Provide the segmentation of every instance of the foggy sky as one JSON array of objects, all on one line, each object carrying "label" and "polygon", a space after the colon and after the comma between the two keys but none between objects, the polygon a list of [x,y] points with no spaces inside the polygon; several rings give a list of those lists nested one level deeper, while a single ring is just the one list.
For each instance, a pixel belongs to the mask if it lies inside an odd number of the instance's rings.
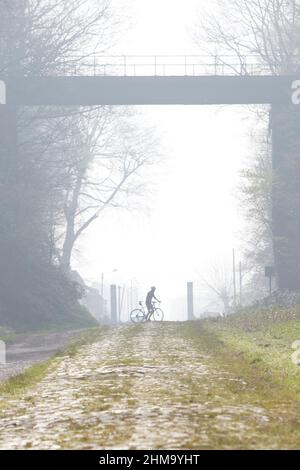
[{"label": "foggy sky", "polygon": [[[162,142],[164,161],[155,172],[154,190],[147,202],[148,209],[143,212],[109,211],[91,227],[78,246],[80,252],[76,257],[75,267],[90,281],[99,281],[103,271],[106,281],[129,285],[131,281],[139,285],[139,294],[142,301],[150,285],[156,285],[168,319],[185,319],[186,312],[174,308],[174,299],[185,295],[186,281],[192,280],[197,281],[210,265],[218,260],[229,263],[233,246],[238,249],[242,222],[235,196],[239,173],[250,153],[250,137],[251,121],[244,107],[195,107],[189,106],[159,107],[141,107],[146,123],[157,126]],[[125,35],[113,52],[119,54],[193,54],[198,53],[191,36],[196,14],[204,2],[195,0],[130,0],[130,9],[134,26]],[[201,295],[197,289],[197,296]]]}]

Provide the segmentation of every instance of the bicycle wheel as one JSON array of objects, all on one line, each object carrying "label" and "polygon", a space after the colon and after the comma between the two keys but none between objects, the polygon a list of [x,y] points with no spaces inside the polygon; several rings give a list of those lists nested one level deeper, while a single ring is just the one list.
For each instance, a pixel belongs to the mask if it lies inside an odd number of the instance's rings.
[{"label": "bicycle wheel", "polygon": [[139,309],[136,309],[132,311],[130,315],[131,321],[134,323],[140,323],[145,321],[145,315],[143,311]]},{"label": "bicycle wheel", "polygon": [[163,321],[164,317],[164,313],[163,312],[160,308],[156,308],[153,313],[152,316],[153,320],[157,322],[159,322]]}]

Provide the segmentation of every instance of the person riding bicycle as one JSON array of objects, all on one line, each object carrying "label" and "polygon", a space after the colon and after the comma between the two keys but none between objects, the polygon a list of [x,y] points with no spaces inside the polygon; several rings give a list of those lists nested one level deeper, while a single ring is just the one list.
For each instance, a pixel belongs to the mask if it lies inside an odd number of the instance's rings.
[{"label": "person riding bicycle", "polygon": [[148,312],[148,313],[147,317],[149,318],[151,314],[152,314],[154,310],[153,305],[153,299],[160,303],[161,303],[155,296],[156,287],[152,286],[150,291],[147,293],[146,300],[146,305]]}]

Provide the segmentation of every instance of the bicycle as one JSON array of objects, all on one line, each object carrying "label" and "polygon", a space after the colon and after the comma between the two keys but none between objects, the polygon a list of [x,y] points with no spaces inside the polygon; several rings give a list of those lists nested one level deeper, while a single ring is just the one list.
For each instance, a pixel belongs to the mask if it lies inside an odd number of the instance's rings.
[{"label": "bicycle", "polygon": [[164,318],[164,314],[161,308],[157,307],[156,306],[156,302],[152,302],[152,307],[153,307],[151,312],[146,311],[146,310],[142,302],[140,300],[139,304],[140,308],[132,310],[131,315],[130,313],[130,318],[133,323],[141,323],[152,320],[157,322],[161,322]]}]

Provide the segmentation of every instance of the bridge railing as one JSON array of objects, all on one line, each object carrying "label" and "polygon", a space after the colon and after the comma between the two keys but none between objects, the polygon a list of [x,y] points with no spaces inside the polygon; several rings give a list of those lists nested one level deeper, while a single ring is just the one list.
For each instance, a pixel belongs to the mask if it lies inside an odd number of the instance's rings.
[{"label": "bridge railing", "polygon": [[214,76],[219,75],[265,75],[270,73],[267,67],[262,65],[258,56],[244,56],[238,60],[236,56],[225,55],[221,56],[189,55],[148,55],[144,56],[134,55],[122,55],[108,56],[90,55],[83,58],[70,57],[63,68],[64,73],[68,75],[121,76],[193,76],[210,75]]}]

